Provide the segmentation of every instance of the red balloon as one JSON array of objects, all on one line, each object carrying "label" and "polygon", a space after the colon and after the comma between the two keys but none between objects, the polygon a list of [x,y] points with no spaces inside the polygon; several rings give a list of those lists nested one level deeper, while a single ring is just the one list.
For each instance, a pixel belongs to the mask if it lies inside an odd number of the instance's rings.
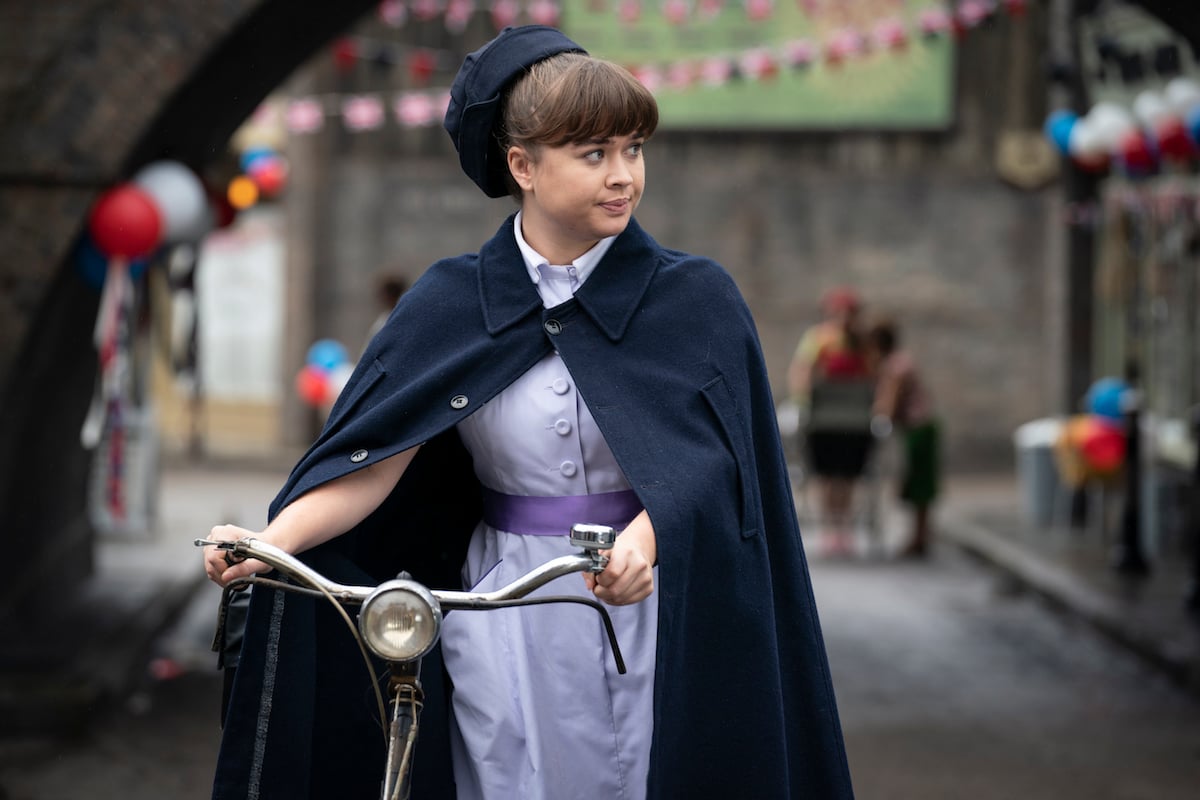
[{"label": "red balloon", "polygon": [[1196,151],[1183,120],[1178,117],[1172,116],[1163,120],[1155,132],[1159,150],[1165,158],[1177,161],[1187,161],[1195,155]]},{"label": "red balloon", "polygon": [[1079,449],[1084,460],[1095,472],[1107,474],[1114,472],[1123,464],[1126,451],[1126,438],[1123,431],[1115,425],[1089,415],[1079,435]]},{"label": "red balloon", "polygon": [[89,230],[96,245],[105,254],[111,257],[120,256],[132,259],[148,255],[159,245],[163,231],[162,214],[150,195],[131,183],[116,186],[104,193],[93,206],[89,216]]},{"label": "red balloon", "polygon": [[328,373],[318,367],[311,365],[307,365],[298,372],[295,382],[296,391],[301,399],[307,404],[318,407],[328,402],[330,394],[330,382]]},{"label": "red balloon", "polygon": [[249,176],[254,182],[265,197],[273,197],[279,194],[286,185],[288,174],[288,167],[286,161],[276,156],[267,156],[257,160],[249,167]]},{"label": "red balloon", "polygon": [[1133,130],[1123,135],[1118,144],[1120,158],[1127,170],[1136,173],[1143,173],[1152,171],[1156,165],[1154,155],[1144,134],[1137,130]]}]

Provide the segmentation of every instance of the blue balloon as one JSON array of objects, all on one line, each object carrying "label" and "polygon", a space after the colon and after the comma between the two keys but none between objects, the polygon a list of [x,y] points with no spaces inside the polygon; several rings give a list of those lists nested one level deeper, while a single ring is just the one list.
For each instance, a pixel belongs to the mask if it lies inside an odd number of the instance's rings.
[{"label": "blue balloon", "polygon": [[[90,236],[86,234],[80,238],[73,255],[74,266],[87,283],[97,290],[102,289],[108,268],[109,256],[102,252]],[[146,270],[149,263],[149,257],[129,260],[130,278],[135,281],[139,280]]]},{"label": "blue balloon", "polygon": [[1044,133],[1062,155],[1068,155],[1070,135],[1073,128],[1078,121],[1078,115],[1069,110],[1061,109],[1053,112],[1048,116],[1044,126]]},{"label": "blue balloon", "polygon": [[1194,143],[1200,143],[1200,103],[1187,110],[1184,116],[1184,123],[1188,134]]},{"label": "blue balloon", "polygon": [[307,355],[307,364],[328,371],[332,370],[348,361],[348,355],[344,345],[332,339],[322,339],[315,342],[309,349]]},{"label": "blue balloon", "polygon": [[254,146],[248,148],[241,153],[239,159],[239,165],[243,173],[249,173],[255,162],[261,159],[275,157],[275,151],[269,147],[261,146]]},{"label": "blue balloon", "polygon": [[1091,414],[1113,420],[1122,420],[1124,415],[1123,402],[1124,395],[1129,389],[1127,384],[1117,378],[1107,377],[1097,380],[1089,389],[1086,396],[1087,407]]}]

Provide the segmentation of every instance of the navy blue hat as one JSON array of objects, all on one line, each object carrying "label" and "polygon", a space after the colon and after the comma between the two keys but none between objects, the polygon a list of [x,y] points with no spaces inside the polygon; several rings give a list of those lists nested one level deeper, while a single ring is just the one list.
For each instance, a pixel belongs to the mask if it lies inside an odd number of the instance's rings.
[{"label": "navy blue hat", "polygon": [[492,41],[467,56],[452,85],[444,125],[458,151],[462,170],[490,197],[501,197],[508,193],[505,178],[507,171],[506,160],[494,136],[494,130],[499,121],[501,95],[506,88],[529,67],[551,56],[565,52],[587,52],[555,28],[539,25],[504,28]]}]

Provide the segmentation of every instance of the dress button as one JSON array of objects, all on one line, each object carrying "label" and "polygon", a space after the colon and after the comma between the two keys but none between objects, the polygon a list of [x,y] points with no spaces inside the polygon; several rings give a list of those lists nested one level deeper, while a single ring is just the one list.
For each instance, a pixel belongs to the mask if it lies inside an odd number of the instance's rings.
[{"label": "dress button", "polygon": [[554,380],[551,385],[552,390],[557,394],[561,395],[565,394],[569,391],[570,386],[567,380],[561,377]]},{"label": "dress button", "polygon": [[544,330],[549,334],[555,336],[561,333],[562,329],[561,323],[554,319],[550,319],[544,322]]},{"label": "dress button", "polygon": [[569,420],[565,419],[559,419],[554,424],[554,431],[560,435],[565,436],[571,432],[572,426]]},{"label": "dress button", "polygon": [[572,477],[576,474],[577,470],[576,464],[573,462],[568,460],[561,463],[560,468],[562,474],[567,477]]},{"label": "dress button", "polygon": [[466,407],[469,403],[468,398],[464,395],[455,395],[450,401],[451,407],[456,410],[460,410]]},{"label": "dress button", "polygon": [[358,449],[350,456],[350,460],[354,463],[359,463],[365,460],[368,456],[368,451],[364,449]]}]

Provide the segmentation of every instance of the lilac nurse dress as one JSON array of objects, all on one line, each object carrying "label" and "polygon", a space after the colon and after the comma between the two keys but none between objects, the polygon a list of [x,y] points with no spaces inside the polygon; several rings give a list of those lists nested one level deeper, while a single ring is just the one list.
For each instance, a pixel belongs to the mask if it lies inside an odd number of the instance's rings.
[{"label": "lilac nurse dress", "polygon": [[[561,604],[483,612],[455,611],[445,617],[443,642],[446,665],[453,682],[452,737],[455,776],[459,800],[545,800],[644,799],[653,721],[652,708],[658,599],[654,595],[636,605],[609,607],[628,672],[618,675],[600,616],[584,606]],[[459,431],[474,460],[475,472],[501,510],[488,512],[474,532],[463,571],[464,585],[483,591],[494,590],[548,559],[574,551],[566,537],[572,522],[606,522],[622,528],[641,510],[560,357],[551,353],[497,397],[460,424]],[[522,239],[517,218],[518,240],[546,308],[566,300],[611,244],[607,239],[568,267],[549,267]],[[586,494],[626,499],[614,505],[620,519],[561,519],[561,525],[545,526],[544,514],[526,524],[520,512],[522,498],[577,498]],[[581,575],[568,575],[537,593],[589,596]],[[525,530],[500,530],[497,517],[507,526]]]}]

